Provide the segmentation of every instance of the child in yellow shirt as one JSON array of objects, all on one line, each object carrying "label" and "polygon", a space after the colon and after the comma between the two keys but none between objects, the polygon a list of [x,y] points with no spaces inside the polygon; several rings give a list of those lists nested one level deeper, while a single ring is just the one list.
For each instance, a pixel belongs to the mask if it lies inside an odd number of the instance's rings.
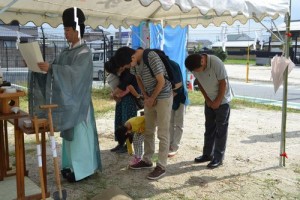
[{"label": "child in yellow shirt", "polygon": [[130,163],[130,165],[136,164],[137,163],[141,160],[143,153],[143,143],[144,139],[145,123],[145,117],[143,116],[136,116],[138,117],[133,117],[126,121],[123,125],[116,129],[116,134],[118,142],[121,142],[127,139],[126,144],[127,142],[127,148],[129,149],[128,153],[131,154],[130,149],[132,149],[131,145],[130,138],[133,134],[132,142],[134,147],[134,153],[133,158]]}]

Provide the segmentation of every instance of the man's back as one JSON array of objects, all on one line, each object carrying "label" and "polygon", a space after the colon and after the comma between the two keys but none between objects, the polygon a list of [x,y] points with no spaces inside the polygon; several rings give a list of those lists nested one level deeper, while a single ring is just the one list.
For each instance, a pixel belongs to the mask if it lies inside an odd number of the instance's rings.
[{"label": "man's back", "polygon": [[[143,61],[141,61],[139,65],[135,67],[137,69],[132,71],[136,71],[137,75],[141,77],[144,86],[147,94],[151,95],[156,86],[157,82],[156,78],[152,76],[150,69],[149,69]],[[149,64],[153,73],[155,76],[162,73],[162,74],[166,74],[166,70],[163,64],[163,63],[159,57],[155,52],[149,52],[148,57]],[[172,88],[171,84],[169,81],[165,81],[165,84],[157,97],[157,99],[161,99],[170,97]]]}]

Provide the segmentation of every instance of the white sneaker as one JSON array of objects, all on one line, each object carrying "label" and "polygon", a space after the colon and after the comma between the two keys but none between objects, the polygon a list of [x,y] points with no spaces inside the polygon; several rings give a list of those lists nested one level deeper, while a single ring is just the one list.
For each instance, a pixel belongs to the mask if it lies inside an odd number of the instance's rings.
[{"label": "white sneaker", "polygon": [[168,156],[168,157],[172,157],[176,155],[178,152],[178,150],[174,151],[169,151]]}]

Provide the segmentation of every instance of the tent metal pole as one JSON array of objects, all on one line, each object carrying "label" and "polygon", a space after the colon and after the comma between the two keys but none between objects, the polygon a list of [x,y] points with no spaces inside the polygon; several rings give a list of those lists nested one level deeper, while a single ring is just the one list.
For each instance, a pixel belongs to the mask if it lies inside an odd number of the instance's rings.
[{"label": "tent metal pole", "polygon": [[275,28],[276,32],[277,30],[278,35],[281,39],[282,42],[284,40],[280,33],[279,32],[279,31],[276,24],[275,24],[273,20],[271,20],[272,23]]},{"label": "tent metal pole", "polygon": [[[253,18],[257,20],[258,20],[259,23],[271,33],[269,34],[271,34],[275,37],[282,43],[284,43],[284,42],[280,35],[277,36],[273,31],[273,30],[270,29],[260,21],[254,16]],[[277,30],[278,33],[278,29],[275,25],[275,27]]]},{"label": "tent metal pole", "polygon": [[[146,46],[146,44],[140,36],[141,35],[139,35],[134,31],[133,30],[131,25],[129,28],[131,30],[132,34],[133,34],[139,39],[141,43],[143,43],[142,47],[143,46]],[[141,24],[138,25],[141,26]]]},{"label": "tent metal pole", "polygon": [[164,34],[165,23],[163,19],[161,19],[162,33],[162,38],[160,46],[161,51],[162,50],[164,50],[165,37]]},{"label": "tent metal pole", "polygon": [[[288,68],[287,66],[284,72],[283,98],[282,105],[282,115],[281,134],[280,153],[280,159],[279,166],[285,166],[285,159],[287,156],[285,149],[286,149],[286,129],[287,109],[287,100],[288,80]],[[290,12],[286,14],[286,20],[285,18],[286,24],[286,30],[285,51],[285,57],[288,58],[289,56],[290,36],[289,38],[290,28]],[[290,9],[289,9],[291,12],[291,0],[290,1]]]},{"label": "tent metal pole", "polygon": [[3,13],[8,9],[19,0],[14,0],[12,1],[1,9],[0,12],[0,14]]}]

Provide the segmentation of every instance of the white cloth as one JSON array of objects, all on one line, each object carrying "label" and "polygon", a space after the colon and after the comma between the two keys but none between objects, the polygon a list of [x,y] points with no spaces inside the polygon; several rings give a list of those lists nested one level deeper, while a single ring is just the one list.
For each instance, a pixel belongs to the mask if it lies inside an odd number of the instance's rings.
[{"label": "white cloth", "polygon": [[225,53],[226,49],[227,35],[227,27],[222,27],[222,31],[221,35],[222,41],[222,49]]},{"label": "white cloth", "polygon": [[112,91],[114,91],[117,87],[119,84],[120,83],[119,78],[118,76],[111,73],[110,73],[107,78],[108,85],[109,85]]},{"label": "white cloth", "polygon": [[282,56],[277,56],[277,55],[273,57],[271,61],[271,79],[273,80],[274,90],[275,94],[283,81],[283,75],[286,68],[287,66],[288,68],[288,74],[291,72],[295,65],[290,59],[290,58],[288,59]]}]

